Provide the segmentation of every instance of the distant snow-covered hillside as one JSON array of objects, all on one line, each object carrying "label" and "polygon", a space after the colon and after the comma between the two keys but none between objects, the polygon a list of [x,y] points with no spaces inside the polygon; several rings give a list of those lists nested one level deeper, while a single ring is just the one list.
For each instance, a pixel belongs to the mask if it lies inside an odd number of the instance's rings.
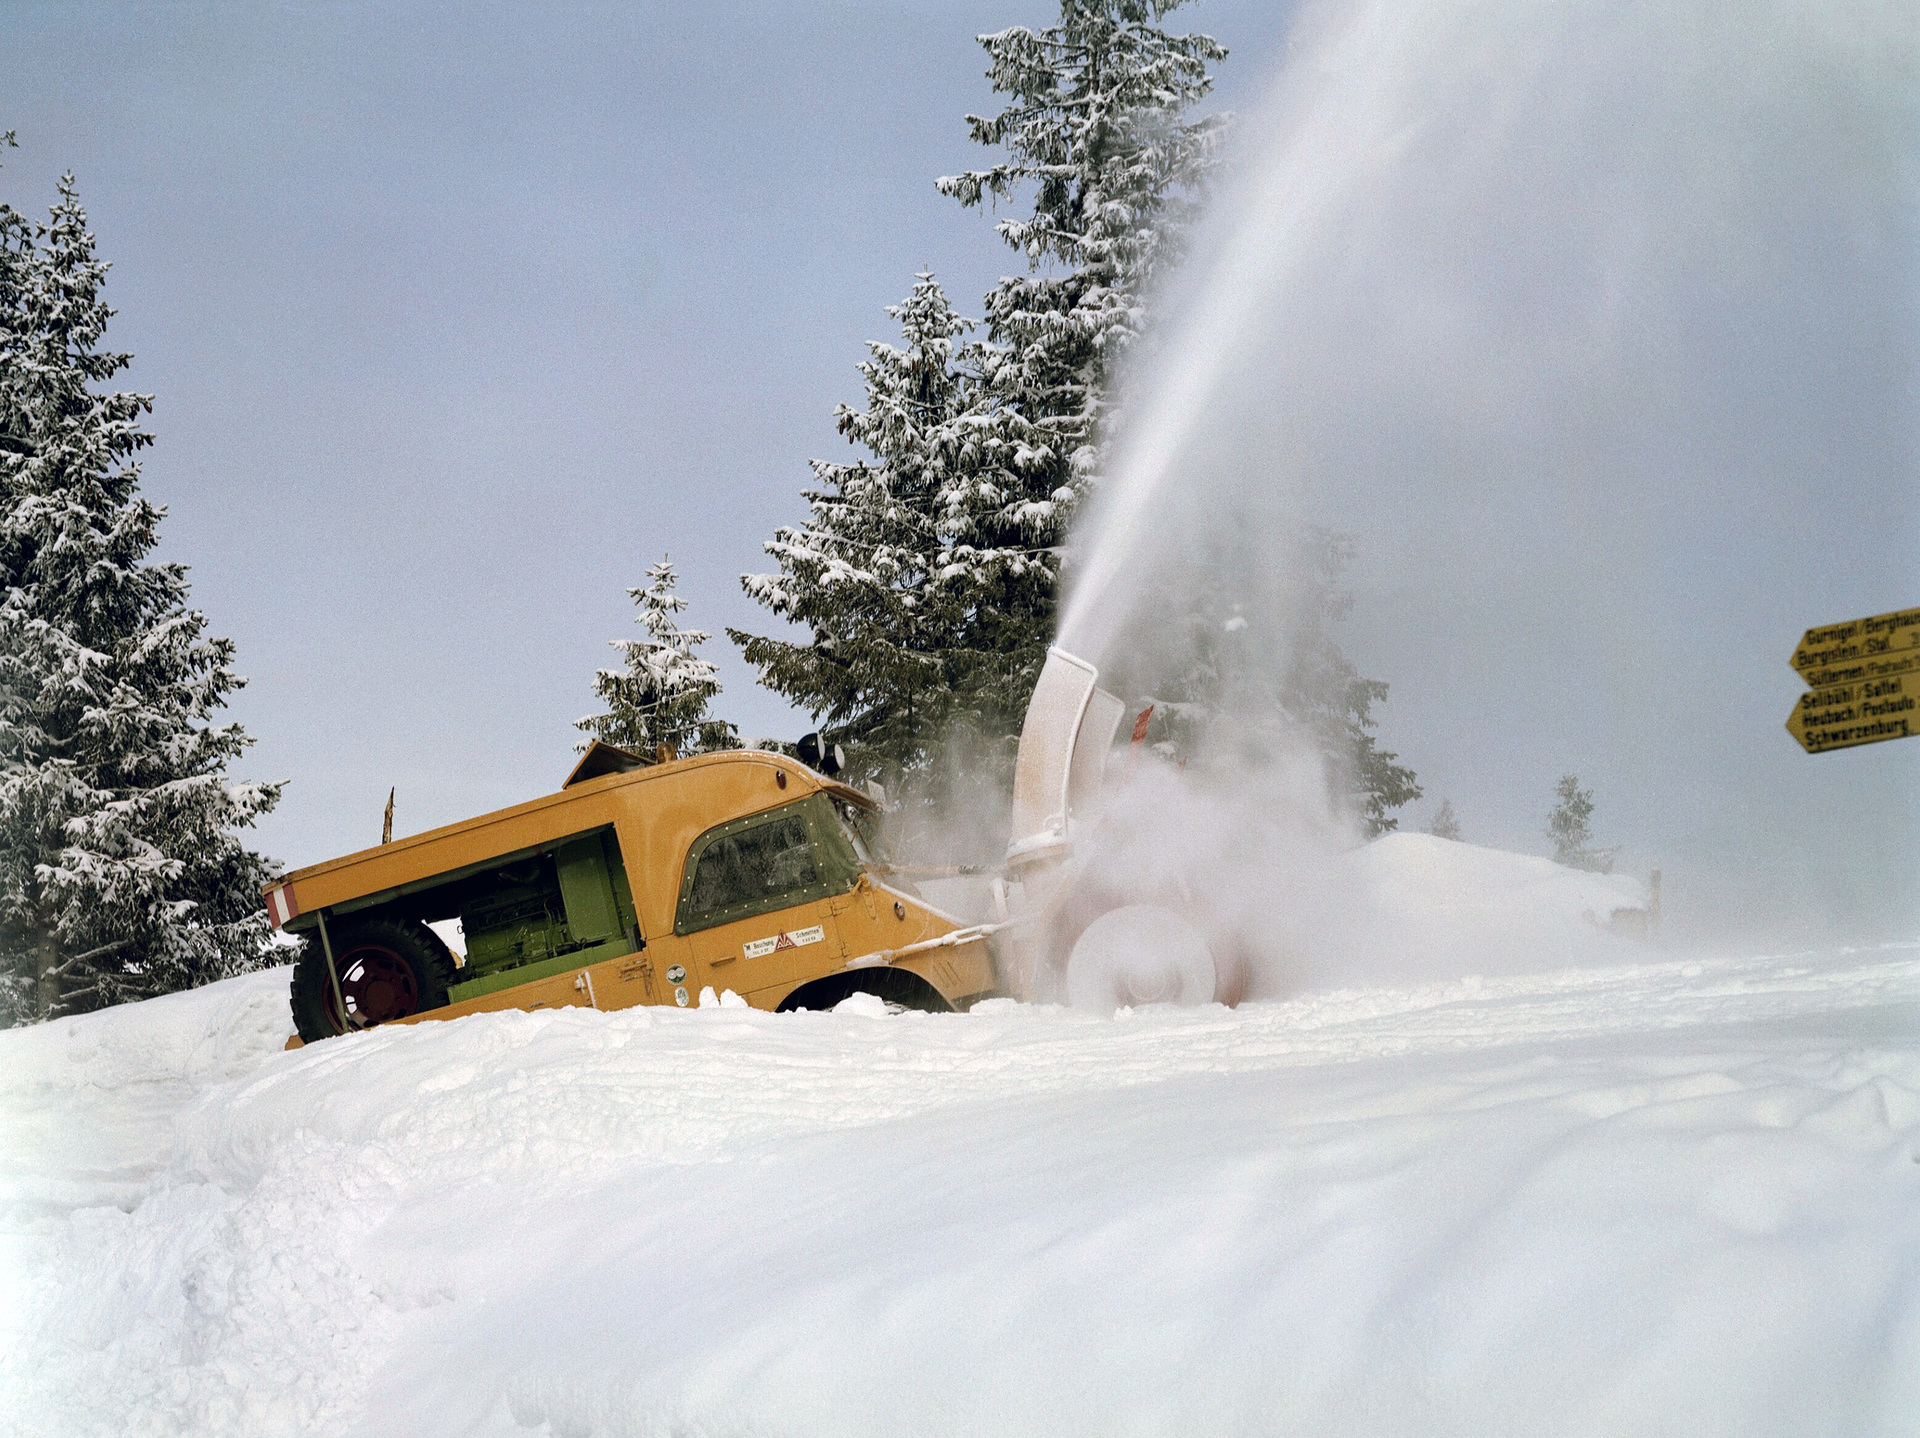
[{"label": "distant snow-covered hillside", "polygon": [[1414,833],[1391,833],[1353,850],[1345,859],[1354,900],[1317,935],[1322,952],[1315,973],[1359,979],[1425,979],[1537,971],[1548,967],[1632,962],[1645,956],[1639,944],[1609,930],[1615,910],[1645,910],[1649,895],[1644,882],[1626,875],[1583,872],[1535,857]]}]

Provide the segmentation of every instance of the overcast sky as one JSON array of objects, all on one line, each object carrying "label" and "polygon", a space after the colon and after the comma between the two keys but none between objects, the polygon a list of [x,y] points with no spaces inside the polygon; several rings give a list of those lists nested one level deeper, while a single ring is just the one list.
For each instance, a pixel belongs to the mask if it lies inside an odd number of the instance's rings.
[{"label": "overcast sky", "polygon": [[[236,641],[249,686],[234,707],[258,741],[241,772],[292,781],[258,845],[292,867],[374,842],[389,784],[403,834],[550,791],[572,763],[573,720],[593,708],[589,677],[633,626],[625,589],[668,551],[729,687],[720,707],[748,733],[796,737],[807,723],[757,687],[720,631],[770,622],[738,589],[776,525],[801,520],[809,457],[846,457],[830,410],[858,398],[863,341],[892,335],[882,311],[931,266],[966,313],[1013,260],[983,217],[937,195],[932,179],[988,158],[966,140],[965,114],[995,109],[975,34],[1051,15],[1041,1],[559,6],[11,4],[0,9],[0,126],[19,132],[0,189],[20,209],[44,210],[61,169],[73,169],[111,271],[112,345],[137,354],[131,384],[156,396],[146,491],[168,509],[162,554],[192,566],[195,604]],[[1553,777],[1570,766],[1601,774],[1600,838],[1627,841],[1630,864],[1686,872],[1691,829],[1662,813],[1697,798],[1697,775],[1634,770],[1643,705],[1600,711],[1542,701],[1540,677],[1453,636],[1508,621],[1513,596],[1433,602],[1401,564],[1436,542],[1429,519],[1333,502],[1327,514],[1359,532],[1361,594],[1348,634],[1363,670],[1392,682],[1382,736],[1431,786],[1412,823],[1449,795],[1473,838],[1538,851]],[[1913,919],[1916,744],[1807,759],[1779,728],[1799,687],[1785,664],[1799,627],[1920,602],[1910,468],[1876,478],[1889,530],[1800,590],[1753,629],[1738,714],[1675,694],[1659,718],[1743,726],[1759,759],[1724,776],[1769,798],[1728,810],[1712,864],[1753,856],[1816,868],[1835,904],[1854,904],[1848,880],[1901,891],[1875,900],[1881,929]],[[1254,108],[1285,54],[1288,5],[1202,0],[1171,17],[1228,45],[1219,105]],[[1751,554],[1704,546],[1691,582],[1712,594],[1716,572],[1750,581]],[[1866,814],[1864,869],[1847,847],[1854,811]],[[1726,834],[1760,825],[1771,833],[1744,850]],[[1806,818],[1817,854],[1787,830]],[[1472,519],[1447,538],[1472,545]]]}]

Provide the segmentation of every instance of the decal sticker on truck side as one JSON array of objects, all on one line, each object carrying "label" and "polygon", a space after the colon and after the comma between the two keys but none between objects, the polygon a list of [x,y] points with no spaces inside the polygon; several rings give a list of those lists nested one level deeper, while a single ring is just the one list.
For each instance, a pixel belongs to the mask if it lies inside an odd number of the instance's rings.
[{"label": "decal sticker on truck side", "polygon": [[804,929],[788,932],[782,932],[774,936],[748,942],[743,945],[743,954],[749,959],[763,957],[778,950],[795,948],[824,941],[824,927],[818,924]]}]

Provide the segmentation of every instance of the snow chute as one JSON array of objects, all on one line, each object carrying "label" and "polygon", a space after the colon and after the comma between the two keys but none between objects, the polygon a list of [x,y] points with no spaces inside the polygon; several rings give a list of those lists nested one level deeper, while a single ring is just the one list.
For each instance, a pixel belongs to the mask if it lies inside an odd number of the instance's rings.
[{"label": "snow chute", "polygon": [[1016,763],[1010,843],[1006,853],[1008,904],[1015,921],[1001,945],[1003,983],[1022,998],[1109,1010],[1121,1004],[1157,1002],[1206,1003],[1216,996],[1214,965],[1205,937],[1193,923],[1167,909],[1135,904],[1090,916],[1076,897],[1088,837],[1098,821],[1108,759],[1126,705],[1100,686],[1097,667],[1055,646],[1049,652],[1025,716]]}]

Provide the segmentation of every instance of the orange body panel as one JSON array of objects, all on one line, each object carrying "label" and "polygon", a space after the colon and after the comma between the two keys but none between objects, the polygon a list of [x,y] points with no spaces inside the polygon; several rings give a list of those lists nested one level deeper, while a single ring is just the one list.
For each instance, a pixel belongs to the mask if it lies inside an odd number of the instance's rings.
[{"label": "orange body panel", "polygon": [[[408,1023],[490,1011],[587,1005],[608,1010],[649,1003],[695,1002],[702,986],[734,990],[755,1007],[773,1009],[800,984],[843,971],[847,960],[951,932],[958,922],[864,874],[853,891],[682,935],[673,932],[685,860],[692,841],[719,824],[824,792],[868,809],[867,798],[778,753],[739,751],[705,755],[581,781],[556,794],[295,871],[273,887],[289,890],[298,928],[306,929],[314,912],[381,902],[460,870],[608,826],[615,830],[643,941],[639,950],[391,1022]],[[903,957],[896,966],[920,975],[953,1004],[992,989],[995,975],[983,943]],[[686,971],[679,983],[668,978],[675,965]]]}]

